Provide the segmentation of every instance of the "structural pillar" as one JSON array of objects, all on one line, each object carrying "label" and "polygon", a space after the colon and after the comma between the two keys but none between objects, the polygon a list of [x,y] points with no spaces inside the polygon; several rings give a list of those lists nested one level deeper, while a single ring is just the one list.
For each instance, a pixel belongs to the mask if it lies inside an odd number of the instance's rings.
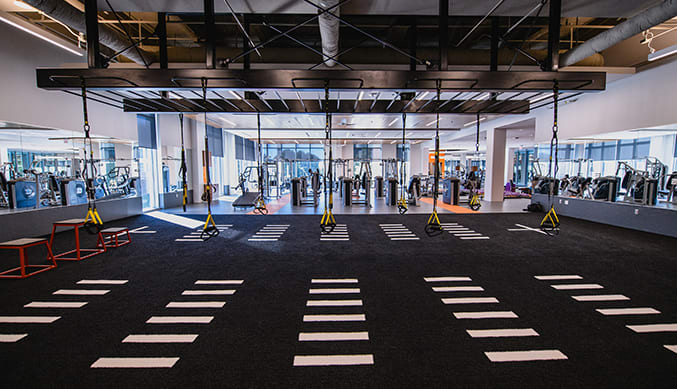
[{"label": "structural pillar", "polygon": [[96,0],[85,0],[85,21],[86,27],[87,49],[88,68],[103,68],[103,62],[100,53],[98,23],[98,9]]},{"label": "structural pillar", "polygon": [[159,43],[159,51],[160,69],[168,69],[168,62],[167,39],[167,32],[166,13],[161,12],[157,14],[158,19],[157,32]]},{"label": "structural pillar", "polygon": [[446,71],[448,68],[448,24],[449,4],[449,0],[439,0],[439,32],[438,30],[439,38],[439,70]]},{"label": "structural pillar", "polygon": [[215,42],[216,34],[215,19],[214,0],[204,0],[205,29],[206,31],[205,54],[205,62],[206,68],[211,69],[216,68],[216,46]]},{"label": "structural pillar", "polygon": [[506,161],[506,144],[507,134],[505,129],[492,129],[487,131],[486,169],[484,196],[484,201],[495,202],[502,202],[503,198]]}]

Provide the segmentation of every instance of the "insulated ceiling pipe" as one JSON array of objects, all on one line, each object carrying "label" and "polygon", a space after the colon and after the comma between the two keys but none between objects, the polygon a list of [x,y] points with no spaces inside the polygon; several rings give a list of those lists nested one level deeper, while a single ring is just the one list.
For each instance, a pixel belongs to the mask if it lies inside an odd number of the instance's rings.
[{"label": "insulated ceiling pipe", "polygon": [[[21,0],[25,3],[38,10],[63,23],[69,27],[81,33],[86,33],[86,26],[84,13],[62,0]],[[106,25],[99,24],[99,37],[100,43],[108,47],[117,53],[132,45],[131,42]],[[131,60],[141,65],[145,65],[144,60],[141,56],[142,54],[148,63],[153,62],[149,59],[152,56],[139,48],[140,56],[134,48],[130,48],[121,53]]]},{"label": "insulated ceiling pipe", "polygon": [[[334,57],[338,54],[339,48],[339,20],[331,15],[330,13],[340,17],[339,6],[331,11],[320,15],[318,23],[322,42],[322,51],[324,55],[323,59],[325,65],[331,67],[337,63],[329,57]],[[319,0],[317,4],[325,10],[338,4],[339,0]]]},{"label": "insulated ceiling pipe", "polygon": [[563,54],[560,59],[560,67],[570,66],[592,55],[600,52],[618,43],[672,18],[677,15],[677,0],[666,0],[660,4],[650,8],[620,24],[595,36],[579,46]]}]

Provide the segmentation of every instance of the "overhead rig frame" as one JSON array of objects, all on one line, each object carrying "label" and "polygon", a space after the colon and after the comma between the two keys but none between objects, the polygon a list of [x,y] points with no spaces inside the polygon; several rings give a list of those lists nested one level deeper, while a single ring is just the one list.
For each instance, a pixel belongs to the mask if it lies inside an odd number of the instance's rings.
[{"label": "overhead rig frame", "polygon": [[[562,93],[578,94],[605,90],[606,74],[602,72],[517,72],[463,71],[287,70],[167,69],[80,69],[47,68],[36,70],[38,88],[49,90],[60,90],[69,93],[80,89],[83,80],[99,102],[106,102],[127,112],[218,112],[323,113],[324,109],[318,98],[302,98],[301,92],[323,92],[325,88],[353,97],[329,100],[330,113],[449,113],[522,114],[530,112],[531,101],[552,91],[553,82],[558,82]],[[422,98],[424,92],[434,92],[438,87],[450,97],[439,100]],[[384,91],[395,92],[393,100],[365,97],[363,92],[377,92],[380,96]],[[199,95],[202,79],[209,80],[209,94],[206,100]],[[278,93],[293,90],[297,99],[282,99]],[[278,99],[262,98],[263,91],[275,91]],[[235,97],[229,99],[228,92]]]}]

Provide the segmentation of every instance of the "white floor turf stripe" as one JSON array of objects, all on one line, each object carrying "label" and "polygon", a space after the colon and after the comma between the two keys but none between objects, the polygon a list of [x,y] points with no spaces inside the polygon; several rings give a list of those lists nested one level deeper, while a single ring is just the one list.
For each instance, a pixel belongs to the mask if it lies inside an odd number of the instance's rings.
[{"label": "white floor turf stripe", "polygon": [[373,354],[362,354],[360,355],[312,355],[296,356],[294,357],[293,366],[335,366],[358,365],[374,365]]},{"label": "white floor turf stripe", "polygon": [[298,341],[358,341],[369,340],[368,332],[364,331],[365,332],[319,332],[303,333],[299,333]]},{"label": "white floor turf stripe", "polygon": [[28,336],[28,334],[0,334],[0,343],[13,343],[18,341]]},{"label": "white floor turf stripe", "polygon": [[444,304],[472,304],[493,303],[499,303],[498,299],[491,297],[479,297],[477,298],[445,298],[441,299]]},{"label": "white floor turf stripe", "polygon": [[232,295],[237,291],[235,290],[230,289],[227,289],[223,290],[186,290],[182,292],[182,295],[190,296],[209,295]]},{"label": "white floor turf stripe", "polygon": [[648,324],[644,325],[625,325],[627,327],[635,332],[640,333],[663,332],[677,332],[677,324]]},{"label": "white floor turf stripe", "polygon": [[201,301],[199,302],[171,302],[166,305],[166,308],[221,308],[227,303],[222,301]]},{"label": "white floor turf stripe", "polygon": [[645,307],[640,307],[636,308],[614,308],[600,309],[596,309],[596,311],[604,315],[634,315],[657,314],[661,312],[653,308]]},{"label": "white floor turf stripe", "polygon": [[329,278],[325,279],[311,279],[311,283],[358,283],[358,279],[354,278],[336,278],[332,279]]},{"label": "white floor turf stripe", "polygon": [[336,314],[328,314],[326,315],[303,315],[303,322],[340,322],[351,321],[349,322],[358,321],[366,321],[366,315],[362,314],[348,314],[344,315]]},{"label": "white floor turf stripe", "polygon": [[477,286],[458,286],[456,287],[433,287],[432,290],[436,292],[459,292],[480,291],[484,291],[483,287]]},{"label": "white floor turf stripe", "polygon": [[99,284],[104,285],[122,285],[128,283],[128,280],[81,280],[76,283],[76,284],[85,285],[95,285]]},{"label": "white floor turf stripe", "polygon": [[23,306],[26,308],[80,308],[86,305],[88,302],[32,302]]},{"label": "white floor turf stripe", "polygon": [[123,343],[193,343],[198,336],[197,334],[150,334],[148,335],[129,335],[121,341]]},{"label": "white floor turf stripe", "polygon": [[558,284],[554,285],[551,285],[551,287],[557,290],[575,290],[596,289],[603,289],[603,286],[602,286],[598,284]]},{"label": "white floor turf stripe", "polygon": [[319,289],[309,289],[309,294],[353,294],[360,293],[360,289],[358,288],[321,288]]},{"label": "white floor turf stripe", "polygon": [[466,330],[469,335],[474,338],[501,337],[519,337],[536,336],[540,336],[537,332],[531,328],[525,328],[521,329],[497,329],[475,330]]},{"label": "white floor turf stripe", "polygon": [[626,296],[619,294],[604,294],[602,295],[587,295],[573,296],[571,297],[577,301],[584,302],[590,302],[611,301],[626,301],[631,299]]},{"label": "white floor turf stripe", "polygon": [[213,320],[213,316],[151,316],[145,323],[152,324],[208,324]]},{"label": "white floor turf stripe", "polygon": [[420,238],[416,237],[407,238],[403,237],[397,237],[389,239],[393,241],[396,240],[420,240]]},{"label": "white floor turf stripe", "polygon": [[456,319],[488,319],[519,318],[514,312],[510,311],[487,311],[481,312],[454,312],[453,314]]},{"label": "white floor turf stripe", "polygon": [[664,345],[665,348],[675,353],[677,353],[677,345]]},{"label": "white floor turf stripe", "polygon": [[0,316],[0,323],[38,323],[43,324],[48,323],[52,323],[60,319],[60,316]]},{"label": "white floor turf stripe", "polygon": [[578,280],[582,279],[582,277],[578,275],[543,275],[539,276],[535,276],[536,279],[541,280]]},{"label": "white floor turf stripe", "polygon": [[306,306],[319,306],[323,307],[336,306],[363,306],[362,300],[308,300]]},{"label": "white floor turf stripe", "polygon": [[489,237],[483,236],[474,236],[472,237],[460,237],[461,240],[483,240],[490,239]]},{"label": "white floor turf stripe", "polygon": [[100,358],[91,365],[91,368],[172,368],[180,358],[177,357],[136,358],[128,357],[124,357],[118,358],[112,357],[114,358]]},{"label": "white floor turf stripe", "polygon": [[558,350],[533,350],[529,351],[513,351],[491,352],[484,352],[490,361],[495,362],[517,362],[532,361],[555,360],[564,360],[569,359],[563,353]]},{"label": "white floor turf stripe", "polygon": [[455,233],[452,235],[459,237],[465,237],[478,236],[482,236],[482,234],[480,233]]},{"label": "white floor turf stripe", "polygon": [[51,293],[54,295],[104,295],[110,292],[110,290],[100,290],[88,289],[90,290],[84,289],[79,289],[74,290],[68,289],[61,289]]},{"label": "white floor turf stripe", "polygon": [[324,241],[349,241],[349,239],[347,238],[322,238],[319,240]]},{"label": "white floor turf stripe", "polygon": [[194,283],[197,285],[239,285],[243,284],[244,280],[198,280]]},{"label": "white floor turf stripe", "polygon": [[472,281],[470,277],[424,277],[425,282],[457,282]]}]

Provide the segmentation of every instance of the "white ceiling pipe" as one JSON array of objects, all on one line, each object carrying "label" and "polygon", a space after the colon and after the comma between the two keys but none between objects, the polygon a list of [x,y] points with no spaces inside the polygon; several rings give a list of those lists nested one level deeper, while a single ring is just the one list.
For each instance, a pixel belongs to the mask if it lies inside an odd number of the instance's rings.
[{"label": "white ceiling pipe", "polygon": [[[337,57],[339,50],[339,25],[340,21],[330,13],[340,17],[340,13],[339,6],[330,11],[321,15],[320,16],[318,22],[322,44],[322,51],[324,55],[323,59],[326,66],[333,67],[337,62],[329,57]],[[324,9],[328,9],[338,4],[339,0],[319,0],[318,5]]]},{"label": "white ceiling pipe", "polygon": [[650,8],[620,24],[595,36],[579,46],[563,54],[561,57],[559,66],[560,68],[572,65],[590,56],[600,52],[618,43],[666,21],[677,16],[677,0],[665,0],[660,4]]}]

